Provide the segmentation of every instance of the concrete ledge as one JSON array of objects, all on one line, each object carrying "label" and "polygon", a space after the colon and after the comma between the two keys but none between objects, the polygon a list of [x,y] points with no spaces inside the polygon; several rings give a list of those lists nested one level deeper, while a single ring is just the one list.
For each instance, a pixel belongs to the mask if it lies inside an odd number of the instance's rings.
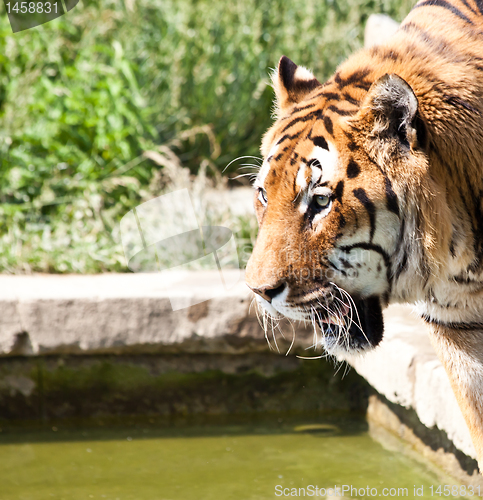
[{"label": "concrete ledge", "polygon": [[424,467],[429,468],[439,477],[439,484],[454,484],[458,482],[476,487],[483,488],[483,478],[478,472],[477,462],[463,453],[454,446],[445,433],[436,428],[429,429],[420,422],[416,412],[391,403],[385,398],[378,395],[372,395],[369,399],[367,414],[370,435],[384,447],[390,450],[408,455],[415,460],[421,463]]},{"label": "concrete ledge", "polygon": [[[238,353],[270,350],[257,320],[255,307],[250,307],[252,295],[244,283],[240,270],[223,271],[225,279],[237,284],[221,295],[219,286],[220,274],[212,271],[141,274],[68,275],[0,276],[0,355],[76,354],[167,353]],[[297,336],[295,347],[305,347],[311,344],[312,332],[301,330]],[[173,312],[170,299],[174,297],[195,304]],[[284,325],[287,340],[279,339],[279,347],[282,353],[288,349],[293,333]]]}]

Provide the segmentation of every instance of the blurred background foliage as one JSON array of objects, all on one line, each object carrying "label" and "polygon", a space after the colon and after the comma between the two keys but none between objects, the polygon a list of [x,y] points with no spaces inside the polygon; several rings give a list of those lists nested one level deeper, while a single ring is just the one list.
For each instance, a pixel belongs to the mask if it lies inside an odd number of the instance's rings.
[{"label": "blurred background foliage", "polygon": [[[2,2],[0,22],[0,272],[95,272],[127,270],[119,235],[119,220],[128,210],[178,184],[178,175],[194,183],[201,172],[206,187],[226,185],[219,173],[234,159],[246,155],[257,156],[260,138],[270,124],[273,95],[267,76],[282,54],[312,69],[320,81],[326,79],[344,58],[361,46],[364,23],[371,13],[386,13],[400,21],[412,6],[413,0],[245,0],[239,3],[209,0],[82,0],[73,11],[53,22],[13,35]],[[230,221],[241,245],[250,246],[257,230],[253,221],[238,217]],[[224,175],[234,177],[242,160],[233,162]]]}]

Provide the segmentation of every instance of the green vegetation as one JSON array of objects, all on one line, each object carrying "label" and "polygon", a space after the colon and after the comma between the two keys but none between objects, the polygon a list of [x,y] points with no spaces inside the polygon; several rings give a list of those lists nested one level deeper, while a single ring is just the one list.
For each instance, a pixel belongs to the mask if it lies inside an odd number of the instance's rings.
[{"label": "green vegetation", "polygon": [[[283,53],[314,70],[323,81],[345,57],[360,46],[364,22],[370,13],[385,12],[400,20],[414,2],[407,0],[247,0],[241,3],[203,0],[83,0],[72,12],[48,24],[13,35],[2,5],[0,23],[0,266],[2,272],[81,272],[126,271],[126,267],[119,236],[119,220],[128,210],[185,180],[202,172],[205,185],[222,184],[220,173],[231,160],[244,155],[257,155],[260,138],[271,122],[272,90],[268,85],[268,74]],[[233,220],[241,244],[250,246],[256,229],[249,220]],[[241,161],[234,163],[227,172],[234,177]]]}]

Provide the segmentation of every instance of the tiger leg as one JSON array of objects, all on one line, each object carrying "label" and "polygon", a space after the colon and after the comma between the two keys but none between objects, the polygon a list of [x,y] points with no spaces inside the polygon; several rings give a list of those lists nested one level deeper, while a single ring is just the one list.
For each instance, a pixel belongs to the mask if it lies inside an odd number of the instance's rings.
[{"label": "tiger leg", "polygon": [[468,426],[476,450],[480,474],[483,470],[483,329],[472,330],[454,329],[432,323],[430,330],[430,339],[447,373],[460,408]]}]

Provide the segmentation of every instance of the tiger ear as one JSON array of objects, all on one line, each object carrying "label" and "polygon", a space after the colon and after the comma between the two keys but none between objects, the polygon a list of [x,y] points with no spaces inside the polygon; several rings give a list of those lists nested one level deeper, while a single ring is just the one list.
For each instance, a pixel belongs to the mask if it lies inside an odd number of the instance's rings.
[{"label": "tiger ear", "polygon": [[277,109],[279,113],[283,113],[291,106],[301,101],[320,84],[314,76],[311,71],[301,66],[298,66],[294,63],[286,56],[282,56],[279,62],[278,67],[272,76],[272,81],[276,96],[277,104]]},{"label": "tiger ear", "polygon": [[356,118],[370,128],[370,137],[385,140],[396,140],[402,148],[426,147],[426,140],[425,127],[418,113],[418,100],[409,84],[396,74],[386,74],[372,84],[362,104],[360,112]]}]

